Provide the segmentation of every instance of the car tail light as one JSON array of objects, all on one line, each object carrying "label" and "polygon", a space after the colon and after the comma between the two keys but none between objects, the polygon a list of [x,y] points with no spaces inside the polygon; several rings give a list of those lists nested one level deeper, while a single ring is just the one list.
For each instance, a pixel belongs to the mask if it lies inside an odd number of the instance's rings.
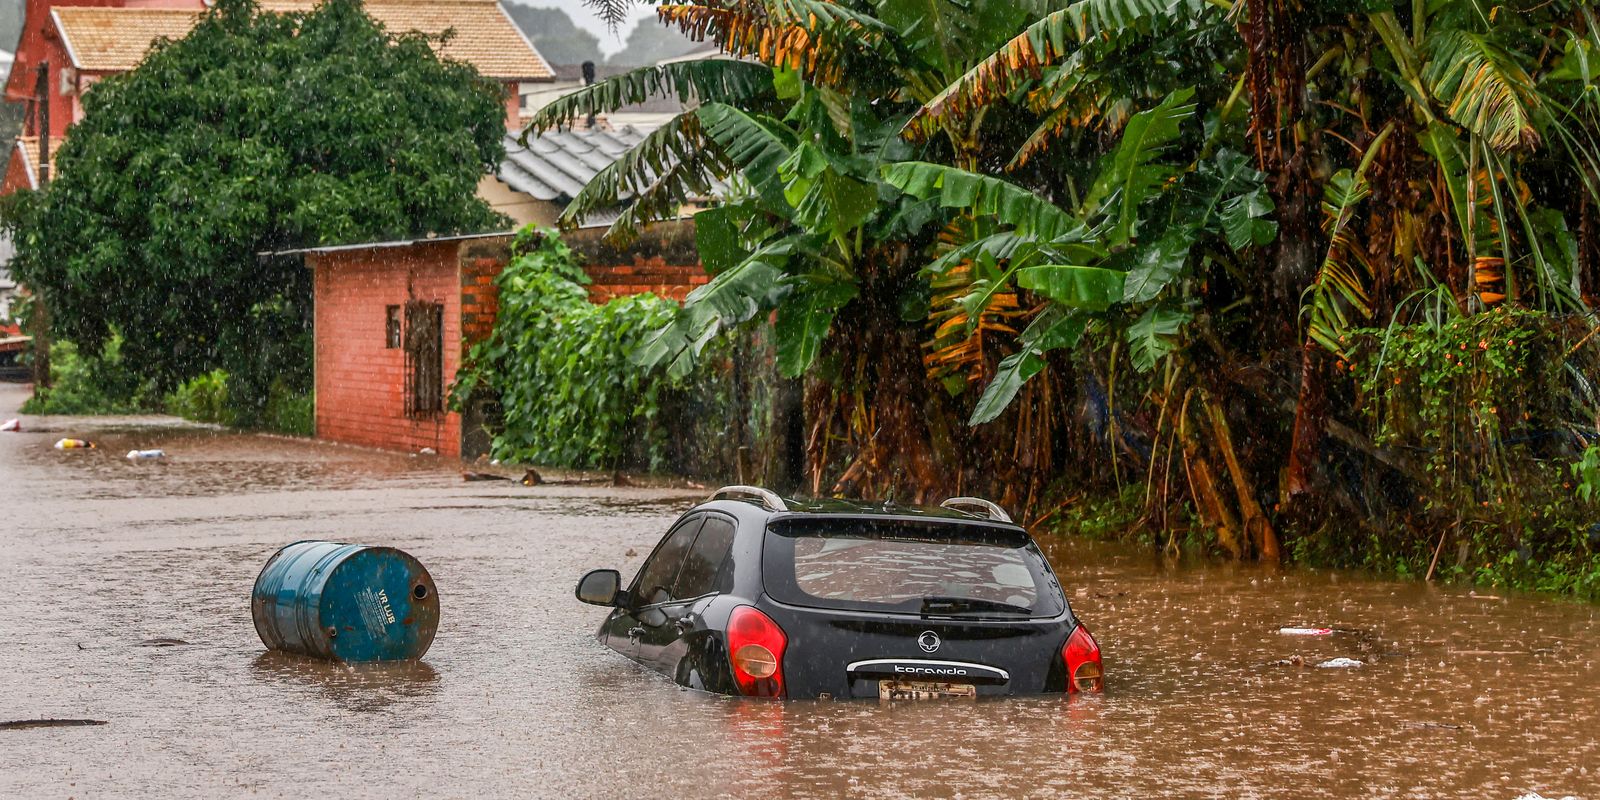
[{"label": "car tail light", "polygon": [[1062,649],[1062,653],[1068,676],[1068,689],[1069,693],[1103,691],[1104,682],[1100,649],[1096,641],[1085,626],[1080,623],[1069,637]]},{"label": "car tail light", "polygon": [[750,606],[740,606],[734,609],[727,631],[728,647],[735,680],[742,695],[764,697],[783,697],[785,692],[782,665],[787,638],[781,628],[762,612]]}]

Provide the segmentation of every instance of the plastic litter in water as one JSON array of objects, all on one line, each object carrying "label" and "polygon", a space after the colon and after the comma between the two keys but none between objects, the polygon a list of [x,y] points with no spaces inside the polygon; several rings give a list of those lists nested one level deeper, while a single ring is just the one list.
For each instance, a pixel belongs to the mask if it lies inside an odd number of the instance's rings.
[{"label": "plastic litter in water", "polygon": [[1320,668],[1357,668],[1365,666],[1364,662],[1354,659],[1343,657],[1338,657],[1322,662],[1317,665]]},{"label": "plastic litter in water", "polygon": [[151,460],[163,458],[167,455],[161,449],[139,450],[135,449],[128,452],[126,458],[131,461]]},{"label": "plastic litter in water", "polygon": [[1300,636],[1324,636],[1333,634],[1334,630],[1330,628],[1287,627],[1286,627],[1278,629],[1278,633],[1283,635]]},{"label": "plastic litter in water", "polygon": [[0,423],[0,432],[21,432],[21,425],[19,419],[13,418]]},{"label": "plastic litter in water", "polygon": [[86,440],[68,438],[64,438],[54,442],[54,448],[59,450],[78,449],[93,449],[96,447],[94,443]]}]

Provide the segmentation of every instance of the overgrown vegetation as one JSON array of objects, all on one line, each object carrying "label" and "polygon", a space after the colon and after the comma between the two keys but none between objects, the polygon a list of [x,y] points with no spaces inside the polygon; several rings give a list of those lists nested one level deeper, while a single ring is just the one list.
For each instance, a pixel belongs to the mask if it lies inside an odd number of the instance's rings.
[{"label": "overgrown vegetation", "polygon": [[71,342],[54,342],[50,349],[50,365],[53,379],[50,388],[41,388],[21,408],[22,413],[47,415],[133,414],[150,410],[158,395],[153,384],[142,378],[125,362],[121,337],[113,334],[97,356],[83,352]]},{"label": "overgrown vegetation", "polygon": [[1580,530],[1569,470],[1596,427],[1592,298],[1600,284],[1600,25],[1591,5],[1560,1],[1490,9],[1468,2],[1378,3],[1163,0],[1080,0],[1061,7],[999,2],[760,1],[662,6],[660,18],[743,59],[664,65],[614,78],[543,109],[537,129],[623,106],[656,89],[702,100],[599,177],[568,210],[567,222],[635,196],[611,230],[619,238],[729,177],[751,191],[700,217],[701,256],[715,276],[637,357],[641,363],[688,370],[710,334],[774,318],[779,366],[806,379],[807,488],[815,492],[933,499],[958,493],[985,493],[1037,520],[1066,495],[1117,496],[1139,486],[1142,524],[1168,534],[1191,518],[1210,547],[1236,558],[1354,563],[1581,590],[1594,543]]},{"label": "overgrown vegetation", "polygon": [[723,471],[736,468],[725,447],[731,440],[747,447],[761,436],[742,432],[769,430],[771,424],[762,418],[771,403],[747,393],[754,382],[731,375],[733,352],[726,337],[709,345],[716,358],[708,358],[690,372],[677,377],[638,368],[629,358],[674,314],[678,304],[651,294],[618,297],[600,305],[590,303],[586,277],[572,251],[552,232],[526,228],[513,243],[513,259],[497,278],[499,310],[492,336],[474,346],[452,392],[452,403],[459,409],[474,395],[493,397],[500,408],[491,453],[501,461],[581,468],[633,468],[702,471],[714,464]]}]

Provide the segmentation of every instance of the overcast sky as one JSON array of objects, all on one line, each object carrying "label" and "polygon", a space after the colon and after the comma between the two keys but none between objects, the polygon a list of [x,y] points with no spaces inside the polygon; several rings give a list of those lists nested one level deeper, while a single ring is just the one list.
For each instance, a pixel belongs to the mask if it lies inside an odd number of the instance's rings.
[{"label": "overcast sky", "polygon": [[648,3],[639,3],[632,8],[630,21],[623,23],[614,34],[607,30],[605,23],[587,6],[580,0],[507,0],[507,2],[520,2],[531,7],[560,8],[580,27],[592,32],[600,39],[599,46],[607,56],[620,49],[632,27],[641,19],[654,19],[655,5]]}]

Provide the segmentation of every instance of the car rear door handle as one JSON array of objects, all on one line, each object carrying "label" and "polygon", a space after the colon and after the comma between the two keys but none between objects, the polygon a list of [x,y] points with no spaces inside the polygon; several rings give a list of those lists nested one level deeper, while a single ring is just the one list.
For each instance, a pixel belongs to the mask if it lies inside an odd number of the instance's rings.
[{"label": "car rear door handle", "polygon": [[675,624],[680,633],[685,633],[694,627],[697,621],[696,617],[692,614],[687,614],[675,620]]}]

